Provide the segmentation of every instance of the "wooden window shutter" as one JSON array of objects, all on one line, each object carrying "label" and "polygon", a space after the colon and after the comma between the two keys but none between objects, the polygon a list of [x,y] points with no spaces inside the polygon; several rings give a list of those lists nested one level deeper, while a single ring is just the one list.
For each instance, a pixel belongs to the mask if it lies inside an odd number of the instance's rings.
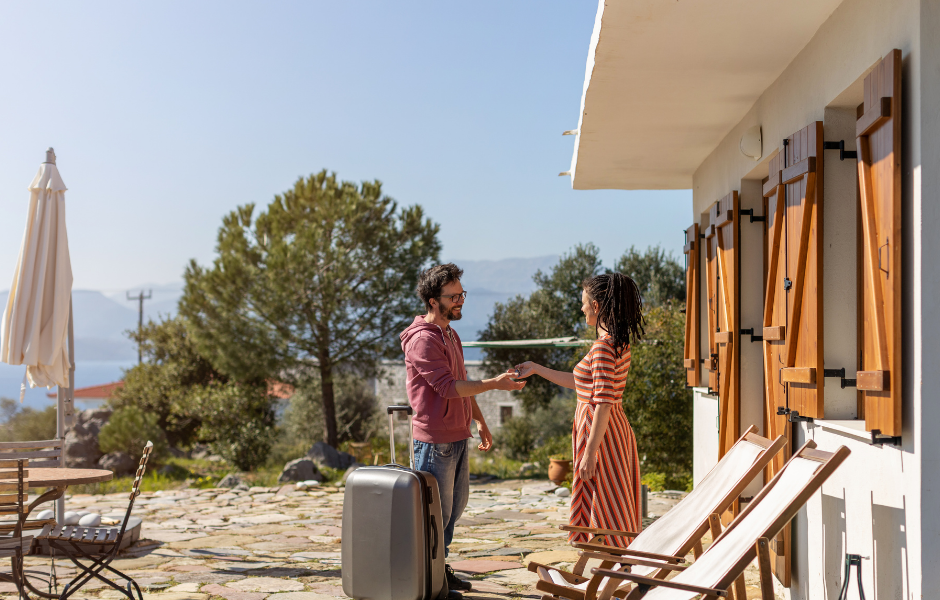
[{"label": "wooden window shutter", "polygon": [[687,265],[686,272],[686,316],[684,364],[687,375],[687,386],[695,387],[700,385],[700,352],[700,317],[699,236],[699,224],[694,224],[685,232],[686,240],[684,250]]},{"label": "wooden window shutter", "polygon": [[718,308],[720,299],[718,293],[718,274],[716,226],[712,223],[706,227],[704,234],[705,256],[705,276],[707,324],[707,355],[704,361],[704,369],[707,373],[706,383],[710,394],[717,394],[719,387],[718,377],[719,373],[717,332],[718,326]]},{"label": "wooden window shutter", "polygon": [[781,294],[786,304],[786,321],[784,335],[784,361],[779,373],[779,380],[787,385],[786,398],[788,408],[802,416],[824,418],[823,273],[822,215],[823,171],[823,122],[815,122],[790,136],[784,148],[784,163],[781,176],[786,198],[783,240],[786,259],[784,272],[777,271],[775,295]]},{"label": "wooden window shutter", "polygon": [[710,294],[709,300],[714,306],[710,308],[710,317],[713,317],[714,351],[718,378],[716,390],[719,397],[719,457],[724,456],[739,436],[740,422],[740,352],[738,335],[740,311],[739,290],[740,254],[738,250],[739,230],[739,197],[736,191],[715,202],[710,211],[710,221],[714,234],[709,239],[714,265],[714,294]]},{"label": "wooden window shutter", "polygon": [[[765,396],[765,435],[772,438],[782,434],[792,442],[792,429],[785,414],[778,414],[779,408],[795,412],[802,416],[820,418],[824,417],[823,281],[822,206],[823,122],[815,122],[787,138],[782,149],[769,163],[769,177],[764,183],[763,190],[768,218],[766,286],[763,321],[763,337]],[[790,586],[790,527],[786,527],[771,543],[772,566],[776,575],[785,586]],[[789,457],[789,448],[785,448],[767,467],[766,477],[773,477]]]},{"label": "wooden window shutter", "polygon": [[[767,246],[765,250],[766,262],[763,325],[764,401],[764,435],[772,440],[781,435],[792,442],[791,426],[785,414],[778,414],[778,407],[786,409],[786,385],[780,380],[780,371],[785,361],[785,340],[787,316],[785,295],[780,283],[786,270],[786,246],[784,242],[786,211],[786,195],[782,172],[784,160],[784,153],[779,153],[769,161],[769,177],[763,182],[764,211],[768,233],[765,237]],[[790,579],[790,527],[786,526],[770,544],[771,568],[784,586],[789,587]],[[787,443],[765,468],[765,481],[770,481],[790,458],[792,443]]]},{"label": "wooden window shutter", "polygon": [[864,103],[859,107],[857,124],[858,176],[862,231],[859,281],[861,288],[859,314],[863,321],[859,343],[860,362],[856,387],[864,396],[864,414],[867,431],[879,430],[883,435],[900,436],[902,427],[901,366],[902,351],[901,336],[902,277],[901,264],[901,100],[901,50],[894,49],[880,62],[864,80]]}]

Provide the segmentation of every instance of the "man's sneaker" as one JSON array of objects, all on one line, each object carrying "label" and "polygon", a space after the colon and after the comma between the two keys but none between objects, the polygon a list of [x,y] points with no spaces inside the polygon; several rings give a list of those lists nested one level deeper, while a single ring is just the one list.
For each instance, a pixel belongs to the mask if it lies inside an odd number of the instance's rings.
[{"label": "man's sneaker", "polygon": [[447,595],[446,600],[463,600],[463,595],[459,592],[455,590],[449,590]]},{"label": "man's sneaker", "polygon": [[450,565],[445,565],[445,570],[447,582],[450,590],[453,591],[468,591],[472,590],[472,585],[470,582],[463,580],[456,576],[455,572]]}]

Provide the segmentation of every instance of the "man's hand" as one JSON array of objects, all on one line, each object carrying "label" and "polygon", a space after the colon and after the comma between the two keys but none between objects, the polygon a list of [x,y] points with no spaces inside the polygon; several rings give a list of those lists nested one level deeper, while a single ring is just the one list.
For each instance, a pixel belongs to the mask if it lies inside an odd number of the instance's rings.
[{"label": "man's hand", "polygon": [[495,378],[488,380],[489,386],[490,389],[510,391],[517,391],[522,389],[526,385],[526,381],[517,381],[513,379],[515,372],[508,372],[502,374]]},{"label": "man's hand", "polygon": [[478,449],[485,452],[491,450],[493,446],[493,440],[492,435],[485,422],[477,421],[478,432],[482,442],[478,445]]}]

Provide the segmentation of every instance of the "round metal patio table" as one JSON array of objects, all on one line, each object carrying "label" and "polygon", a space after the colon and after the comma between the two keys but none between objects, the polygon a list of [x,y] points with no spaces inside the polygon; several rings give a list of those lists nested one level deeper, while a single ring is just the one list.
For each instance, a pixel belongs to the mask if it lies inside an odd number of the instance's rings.
[{"label": "round metal patio table", "polygon": [[[50,488],[30,504],[27,513],[23,516],[24,521],[36,506],[62,498],[68,486],[105,482],[113,479],[113,472],[107,470],[97,469],[55,468],[28,468],[28,483],[30,489],[45,488]],[[41,597],[50,598],[58,598],[59,594],[52,594],[39,590],[32,585],[28,578],[24,578],[24,582],[29,591]],[[0,574],[0,580],[9,579],[4,574]]]}]

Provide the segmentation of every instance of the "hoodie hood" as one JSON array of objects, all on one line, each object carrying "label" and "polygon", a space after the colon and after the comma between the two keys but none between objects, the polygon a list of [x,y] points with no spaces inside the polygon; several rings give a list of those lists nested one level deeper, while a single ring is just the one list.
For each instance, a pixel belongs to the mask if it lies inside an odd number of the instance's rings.
[{"label": "hoodie hood", "polygon": [[400,335],[402,349],[407,353],[407,345],[415,336],[422,332],[429,332],[440,337],[445,346],[449,346],[453,341],[453,337],[449,336],[441,327],[435,324],[426,322],[423,314],[415,317],[413,323],[406,328]]}]

